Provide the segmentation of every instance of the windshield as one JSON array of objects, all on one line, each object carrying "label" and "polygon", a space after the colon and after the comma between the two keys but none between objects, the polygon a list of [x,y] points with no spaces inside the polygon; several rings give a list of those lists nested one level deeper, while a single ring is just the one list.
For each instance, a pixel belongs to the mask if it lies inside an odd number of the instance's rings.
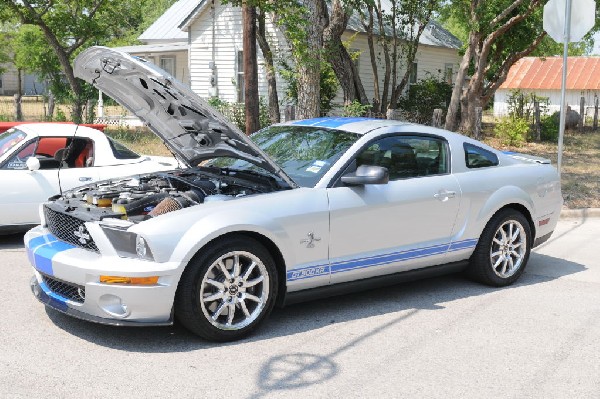
[{"label": "windshield", "polygon": [[5,154],[20,143],[26,138],[26,134],[18,129],[11,129],[4,132],[0,134],[0,156]]},{"label": "windshield", "polygon": [[[335,130],[331,130],[307,126],[273,126],[255,133],[250,138],[272,159],[284,170],[289,177],[302,187],[313,187],[350,146],[359,138],[358,134]],[[221,158],[210,163],[216,166],[246,170],[257,170],[258,167],[246,161],[228,158]]]}]

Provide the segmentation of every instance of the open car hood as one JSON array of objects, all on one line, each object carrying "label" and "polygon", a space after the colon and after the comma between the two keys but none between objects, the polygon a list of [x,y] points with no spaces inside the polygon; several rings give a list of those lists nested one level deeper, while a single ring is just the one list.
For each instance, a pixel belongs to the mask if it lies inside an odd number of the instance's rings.
[{"label": "open car hood", "polygon": [[123,52],[105,47],[96,46],[87,49],[78,55],[74,62],[74,72],[76,76],[91,84],[111,97],[146,123],[149,128],[164,141],[167,146],[182,160],[190,166],[196,166],[203,160],[224,156],[246,160],[279,176],[292,187],[298,187],[289,176],[242,132],[205,101],[200,98],[189,88],[161,69],[146,61]]}]

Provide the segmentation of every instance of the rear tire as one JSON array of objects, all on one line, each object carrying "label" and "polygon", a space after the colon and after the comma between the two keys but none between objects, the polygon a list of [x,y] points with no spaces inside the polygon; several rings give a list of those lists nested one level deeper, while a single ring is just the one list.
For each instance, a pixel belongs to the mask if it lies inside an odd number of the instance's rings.
[{"label": "rear tire", "polygon": [[208,340],[225,342],[236,340],[246,336],[256,329],[272,310],[277,294],[277,273],[274,261],[264,246],[254,239],[238,236],[224,238],[224,239],[201,250],[200,255],[192,259],[181,277],[175,299],[175,316],[180,323],[192,332]]},{"label": "rear tire", "polygon": [[498,287],[510,285],[516,281],[524,271],[529,257],[532,241],[531,226],[523,214],[513,209],[507,208],[500,211],[493,216],[486,226],[471,257],[466,273],[473,280],[485,284]]}]

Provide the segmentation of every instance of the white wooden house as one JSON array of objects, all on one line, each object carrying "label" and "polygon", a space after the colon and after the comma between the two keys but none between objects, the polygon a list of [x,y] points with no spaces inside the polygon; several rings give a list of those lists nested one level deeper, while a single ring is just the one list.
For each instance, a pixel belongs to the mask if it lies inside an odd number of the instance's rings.
[{"label": "white wooden house", "polygon": [[[525,94],[532,93],[541,97],[547,97],[549,101],[549,107],[547,113],[553,113],[560,110],[560,103],[563,57],[525,57],[513,65],[508,74],[506,80],[495,93],[494,102],[494,115],[499,117],[508,115],[508,101],[513,91],[518,90]],[[566,93],[566,104],[579,113],[581,97],[585,99],[585,110],[586,116],[593,116],[593,107],[595,98],[600,94],[600,57],[591,57],[568,57]]]},{"label": "white wooden house", "polygon": [[[203,98],[216,97],[229,102],[243,102],[242,25],[242,17],[241,8],[223,4],[218,0],[179,0],[138,38],[146,45],[119,48],[133,54],[147,58],[166,69],[173,64],[174,76],[185,83],[189,83],[192,89]],[[458,50],[461,45],[460,41],[436,23],[432,21],[422,35],[415,63],[417,68],[411,79],[415,81],[424,77],[429,73],[443,76],[452,81],[460,60]],[[373,77],[366,35],[359,20],[355,16],[349,22],[347,31],[343,34],[343,40],[349,42],[351,51],[359,53],[357,63],[360,75],[368,97],[373,98]],[[282,32],[268,19],[267,28],[270,44],[276,58],[289,60],[287,45]],[[267,91],[263,57],[258,48],[259,80],[259,95],[266,97]],[[284,95],[285,81],[278,74],[277,79],[280,102],[287,102]],[[341,89],[334,102],[342,103]],[[383,65],[380,65],[380,75],[383,80]],[[174,61],[164,61],[170,57]]]}]

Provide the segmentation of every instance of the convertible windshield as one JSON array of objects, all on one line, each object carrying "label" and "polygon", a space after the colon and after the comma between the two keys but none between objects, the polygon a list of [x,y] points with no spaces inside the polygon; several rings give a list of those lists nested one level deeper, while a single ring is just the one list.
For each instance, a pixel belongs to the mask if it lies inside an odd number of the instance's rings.
[{"label": "convertible windshield", "polygon": [[0,156],[4,155],[21,142],[26,138],[26,134],[19,130],[15,129],[11,129],[4,132],[0,134]]},{"label": "convertible windshield", "polygon": [[[291,126],[273,126],[262,130],[249,137],[272,159],[285,171],[287,175],[299,185],[305,187],[313,187],[350,146],[359,138],[358,134],[315,127],[299,126]],[[247,170],[254,170],[258,167],[240,159],[222,158],[211,163],[216,166]]]}]

